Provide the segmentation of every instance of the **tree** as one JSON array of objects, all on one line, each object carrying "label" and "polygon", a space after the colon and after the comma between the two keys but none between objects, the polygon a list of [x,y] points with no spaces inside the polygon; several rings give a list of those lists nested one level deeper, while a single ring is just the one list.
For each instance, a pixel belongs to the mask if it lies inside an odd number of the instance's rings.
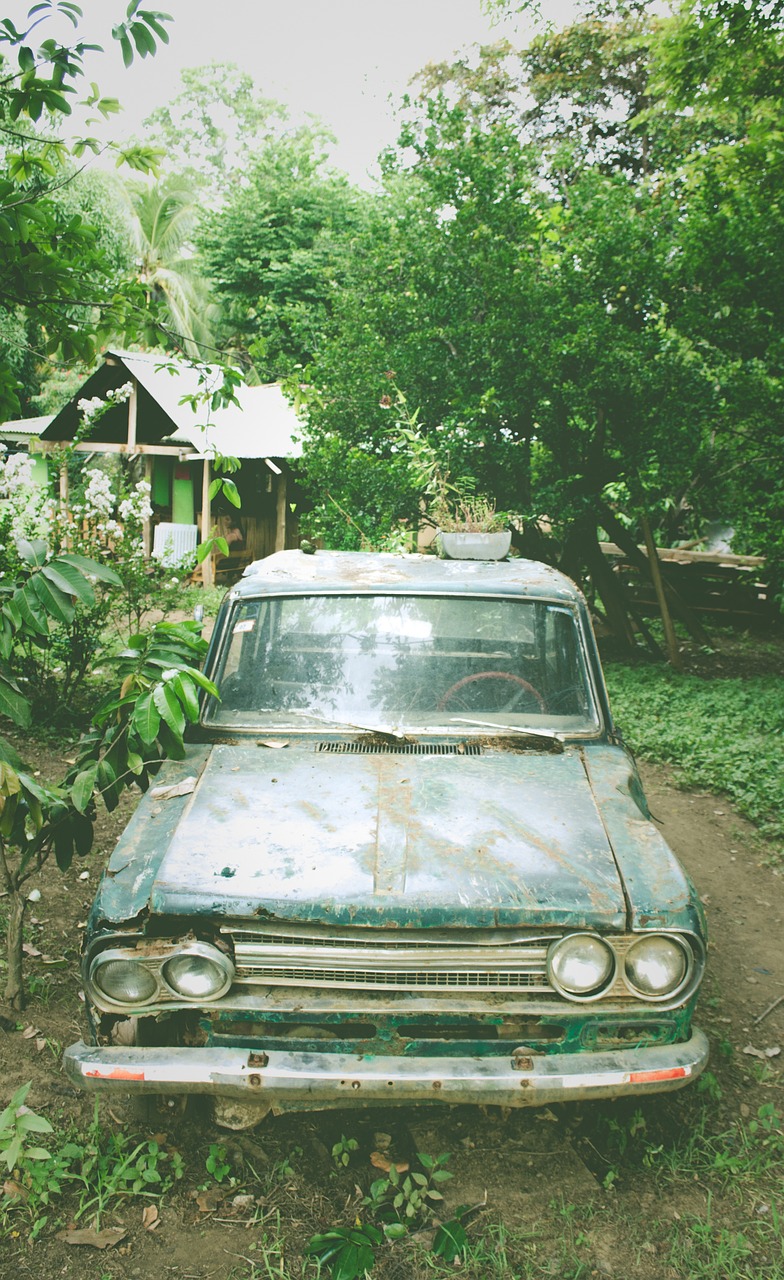
[{"label": "tree", "polygon": [[765,553],[771,585],[784,605],[784,489],[779,461],[784,397],[783,304],[779,282],[784,264],[784,208],[780,199],[784,174],[784,139],[780,127],[784,81],[784,26],[780,4],[747,5],[732,0],[687,3],[662,32],[655,50],[658,89],[663,110],[691,113],[696,120],[721,120],[724,138],[688,152],[678,176],[680,211],[676,252],[672,256],[671,289],[673,323],[684,346],[709,369],[714,398],[712,470],[699,480],[736,527],[739,549]]},{"label": "tree", "polygon": [[185,69],[181,72],[182,90],[170,103],[152,112],[144,121],[144,139],[159,146],[165,154],[166,171],[207,195],[209,202],[221,203],[228,175],[246,167],[248,159],[280,140],[287,127],[288,113],[283,105],[262,95],[249,75],[232,64],[214,63],[205,66]]},{"label": "tree", "polygon": [[[76,762],[59,786],[43,786],[30,772],[7,741],[0,740],[0,881],[7,896],[8,918],[6,933],[7,970],[4,998],[12,1010],[24,1007],[23,932],[28,883],[53,854],[61,870],[68,870],[75,855],[84,856],[91,849],[97,798],[110,810],[116,808],[121,791],[134,782],[145,791],[165,756],[182,757],[185,725],[199,717],[198,688],[217,692],[196,667],[207,648],[196,624],[158,624],[146,635],[136,635],[116,661],[119,686],[96,710],[92,729],[80,741]],[[52,557],[40,543],[21,549],[30,575],[2,609],[3,636],[17,638],[28,628],[39,633],[70,607],[70,592],[87,599],[92,575],[110,582],[115,575],[103,566],[68,555]],[[6,675],[3,680],[4,710],[23,723],[25,703]]]},{"label": "tree", "polygon": [[193,255],[192,236],[198,214],[198,207],[191,187],[180,177],[150,186],[129,186],[127,190],[135,277],[144,292],[150,322],[140,330],[136,323],[128,335],[153,348],[162,341],[198,359],[214,340],[210,320],[216,309],[210,298],[209,288],[200,273]]},{"label": "tree", "polygon": [[207,211],[196,235],[203,267],[224,310],[218,332],[233,348],[251,359],[262,381],[290,375],[294,368],[307,362],[316,347],[352,251],[352,241],[363,221],[368,198],[351,187],[345,177],[327,168],[322,133],[306,127],[277,142],[269,141],[264,150],[250,158],[241,181],[232,182],[223,205]]},{"label": "tree", "polygon": [[[639,6],[612,5],[562,32],[539,38],[516,62],[510,49],[484,51],[479,64],[429,69],[420,98],[410,101],[398,147],[385,156],[386,198],[356,247],[346,286],[334,303],[332,328],[310,370],[320,395],[311,409],[311,475],[341,506],[341,461],[359,448],[374,476],[399,470],[384,372],[391,370],[424,429],[500,500],[556,536],[535,546],[574,574],[589,572],[619,638],[633,642],[628,609],[598,550],[599,530],[611,530],[631,546],[651,527],[682,534],[671,514],[695,519],[731,498],[732,513],[745,526],[759,505],[742,483],[751,475],[771,489],[763,504],[770,552],[775,496],[773,437],[778,420],[780,301],[771,297],[781,268],[778,196],[755,160],[762,155],[762,121],[770,135],[771,101],[779,91],[780,37],[770,23],[762,24],[752,58],[749,24],[737,19],[746,58],[769,71],[735,87],[736,104],[726,101],[728,61],[718,55],[732,5],[720,5],[725,25],[711,30],[717,90],[706,88],[700,63],[700,110],[684,111],[667,82],[668,46],[686,21],[691,54],[707,4],[669,21],[644,22]],[[701,631],[684,605],[674,602],[698,636]],[[411,494],[401,485],[401,513]]]},{"label": "tree", "polygon": [[[72,181],[85,156],[101,150],[101,144],[92,136],[64,137],[59,127],[68,118],[85,70],[85,57],[96,48],[79,37],[69,46],[48,37],[35,49],[31,41],[39,25],[55,12],[67,17],[77,29],[82,11],[69,0],[45,0],[30,10],[29,26],[20,31],[9,18],[0,20],[0,51],[7,55],[0,71],[0,143],[4,169],[0,185],[0,417],[19,411],[16,368],[8,346],[19,339],[12,325],[22,319],[26,330],[32,322],[44,330],[47,353],[90,362],[99,337],[128,327],[144,308],[144,295],[129,288],[119,293],[110,257],[93,227],[78,214],[72,214],[56,195]],[[131,0],[126,17],[112,30],[128,66],[136,53],[143,57],[155,53],[158,41],[167,39],[165,14],[139,8],[140,0]],[[146,172],[154,167],[156,155],[148,146],[114,147],[118,160]],[[94,84],[80,104],[107,118],[119,108],[116,99],[104,97]]]}]

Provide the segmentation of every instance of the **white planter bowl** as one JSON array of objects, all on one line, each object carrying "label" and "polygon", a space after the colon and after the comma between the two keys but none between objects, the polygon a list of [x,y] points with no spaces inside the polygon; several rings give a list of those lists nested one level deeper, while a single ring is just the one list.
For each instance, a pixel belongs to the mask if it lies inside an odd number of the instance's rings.
[{"label": "white planter bowl", "polygon": [[496,532],[438,532],[437,539],[440,550],[444,557],[451,559],[496,561],[505,558],[511,546],[511,531],[504,530]]}]

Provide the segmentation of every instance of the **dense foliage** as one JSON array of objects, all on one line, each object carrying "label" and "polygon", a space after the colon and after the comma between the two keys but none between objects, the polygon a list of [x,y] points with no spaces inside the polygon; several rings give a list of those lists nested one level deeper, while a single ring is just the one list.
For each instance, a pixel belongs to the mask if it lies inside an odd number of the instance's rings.
[{"label": "dense foliage", "polygon": [[[49,138],[82,76],[87,44],[33,46],[28,34],[0,24],[10,72],[0,84],[0,117],[6,166],[4,253],[0,279],[0,372],[10,407],[16,382],[29,403],[50,404],[36,351],[88,361],[100,334],[210,356],[227,349],[253,379],[285,379],[309,411],[307,469],[313,510],[304,527],[336,545],[370,545],[416,523],[423,495],[409,467],[399,433],[412,416],[449,473],[467,477],[503,511],[516,512],[520,547],[593,579],[612,630],[629,640],[626,604],[600,563],[597,540],[624,527],[636,543],[649,526],[663,543],[699,537],[709,516],[735,525],[737,549],[765,553],[777,592],[784,582],[784,526],[778,456],[782,411],[782,134],[779,126],[784,66],[781,7],[730,0],[686,0],[664,16],[638,0],[586,1],[577,19],[561,31],[548,26],[520,51],[504,42],[426,69],[402,106],[400,140],[382,158],[383,181],[372,195],[358,191],[328,165],[329,137],[316,122],[296,123],[236,68],[215,65],[185,71],[180,92],[146,122],[145,142],[122,150],[131,165],[165,167],[160,184],[131,186],[119,218],[116,192],[97,176],[87,186],[75,168],[97,145],[91,138]],[[125,58],[151,51],[166,32],[162,16],[133,4],[115,32]],[[109,115],[117,103],[89,94],[94,110]],[[76,5],[52,0],[51,9],[78,15]]]},{"label": "dense foliage", "polygon": [[656,667],[607,664],[606,675],[616,719],[630,747],[648,760],[673,766],[685,786],[704,787],[727,795],[734,805],[771,839],[781,842],[784,837],[784,774],[781,767],[781,745],[784,729],[780,676],[704,678],[696,675],[682,675]]},{"label": "dense foliage", "polygon": [[[358,449],[364,455],[370,495],[394,488],[399,467],[386,378],[391,370],[424,429],[500,503],[549,536],[535,548],[574,573],[597,571],[596,539],[614,515],[640,539],[641,522],[647,518],[665,542],[699,537],[706,517],[720,515],[738,528],[738,549],[765,551],[778,590],[782,586],[781,491],[775,464],[782,417],[780,255],[784,241],[780,200],[781,135],[773,121],[782,96],[781,24],[741,5],[693,2],[667,18],[653,16],[640,4],[601,5],[566,30],[544,34],[519,55],[506,45],[423,73],[420,93],[408,102],[399,144],[385,156],[385,187],[353,251],[349,276],[333,305],[333,320],[309,370],[320,395],[312,405],[309,462],[315,493],[332,497],[334,537],[342,537],[339,507],[350,505]],[[613,626],[613,582],[598,585]],[[411,494],[403,486],[397,516],[410,516]],[[385,500],[374,511],[382,533],[390,515]]]},{"label": "dense foliage", "polygon": [[[88,159],[107,146],[86,131],[67,134],[65,127],[76,107],[106,120],[120,108],[117,99],[102,94],[94,81],[84,86],[86,64],[97,48],[80,35],[81,9],[69,0],[44,0],[30,8],[27,25],[19,31],[10,17],[0,20],[0,352],[0,415],[7,417],[20,410],[20,378],[30,377],[29,356],[91,361],[99,340],[136,324],[146,308],[144,294],[118,271],[116,238],[102,235],[108,223],[100,198],[92,202],[89,216],[71,189],[78,190],[78,175]],[[159,41],[167,41],[166,14],[139,8],[140,0],[131,0],[124,19],[112,29],[126,64],[155,52]],[[110,146],[119,161],[145,173],[155,166],[156,154],[148,145]],[[65,44],[38,29],[55,14],[72,22],[74,42]]]}]

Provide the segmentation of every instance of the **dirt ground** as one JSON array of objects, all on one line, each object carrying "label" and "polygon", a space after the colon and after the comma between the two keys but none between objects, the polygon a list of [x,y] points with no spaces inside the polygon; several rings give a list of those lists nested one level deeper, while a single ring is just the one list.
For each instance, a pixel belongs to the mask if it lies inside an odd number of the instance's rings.
[{"label": "dirt ground", "polygon": [[[741,1233],[749,1216],[775,1214],[768,1180],[760,1191],[727,1189],[699,1172],[664,1180],[642,1160],[629,1159],[641,1131],[653,1156],[705,1122],[715,1134],[756,1116],[760,1107],[773,1101],[782,1110],[782,1056],[755,1056],[784,1045],[784,1001],[755,1026],[755,1021],[784,991],[784,877],[766,861],[766,849],[753,829],[716,796],[678,790],[663,769],[642,769],[651,810],[698,886],[707,910],[711,934],[709,964],[698,1021],[712,1039],[709,1087],[646,1100],[640,1108],[626,1103],[562,1106],[504,1114],[498,1109],[355,1111],[278,1118],[246,1136],[221,1133],[204,1114],[163,1118],[163,1144],[182,1153],[187,1175],[161,1203],[156,1230],[145,1230],[141,1200],[115,1202],[102,1223],[127,1229],[123,1241],[106,1252],[70,1246],[55,1238],[57,1212],[34,1245],[27,1241],[29,1226],[21,1212],[0,1237],[0,1277],[88,1277],[92,1280],[128,1280],[155,1275],[180,1280],[256,1280],[317,1274],[315,1266],[302,1260],[302,1248],[313,1232],[355,1220],[357,1184],[364,1189],[378,1172],[370,1163],[370,1153],[384,1145],[399,1159],[449,1152],[453,1180],[444,1186],[448,1207],[480,1205],[470,1219],[469,1238],[485,1238],[487,1255],[456,1271],[478,1277],[607,1276],[635,1280],[665,1280],[685,1275],[768,1279],[774,1272],[768,1255],[746,1254],[746,1270],[693,1270],[693,1264],[673,1262],[673,1237],[687,1221],[706,1222],[719,1242],[726,1227]],[[85,917],[102,864],[128,814],[103,819],[96,851],[65,878],[49,867],[41,880],[41,898],[31,910],[29,970],[34,995],[17,1029],[0,1031],[0,1100],[31,1079],[28,1104],[49,1118],[59,1133],[87,1129],[94,1104],[72,1088],[61,1071],[61,1049],[81,1034],[78,973],[79,925]],[[385,1249],[372,1275],[391,1280],[454,1272],[454,1266],[432,1272],[423,1261],[427,1236],[418,1254],[416,1242]],[[238,1183],[206,1197],[196,1189],[209,1182],[205,1161],[213,1143],[224,1144]],[[122,1106],[100,1103],[101,1124],[145,1133]],[[348,1169],[337,1172],[330,1150],[342,1134],[359,1142]],[[41,766],[60,770],[56,751]]]}]

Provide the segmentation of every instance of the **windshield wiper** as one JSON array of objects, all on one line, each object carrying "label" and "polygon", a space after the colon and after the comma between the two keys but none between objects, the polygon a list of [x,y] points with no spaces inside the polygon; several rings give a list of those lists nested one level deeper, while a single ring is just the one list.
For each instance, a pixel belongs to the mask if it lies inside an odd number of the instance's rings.
[{"label": "windshield wiper", "polygon": [[492,736],[502,736],[506,734],[520,735],[528,739],[546,742],[552,746],[558,743],[563,750],[563,737],[555,731],[537,730],[522,726],[501,724],[499,723],[453,716],[449,719],[451,723],[462,724],[480,727],[493,731]]},{"label": "windshield wiper", "polygon": [[295,717],[299,719],[306,719],[317,725],[330,728],[337,731],[344,730],[351,730],[394,741],[404,741],[408,739],[401,730],[359,724],[352,722],[335,721],[312,713],[292,709],[281,714],[287,717]]}]

